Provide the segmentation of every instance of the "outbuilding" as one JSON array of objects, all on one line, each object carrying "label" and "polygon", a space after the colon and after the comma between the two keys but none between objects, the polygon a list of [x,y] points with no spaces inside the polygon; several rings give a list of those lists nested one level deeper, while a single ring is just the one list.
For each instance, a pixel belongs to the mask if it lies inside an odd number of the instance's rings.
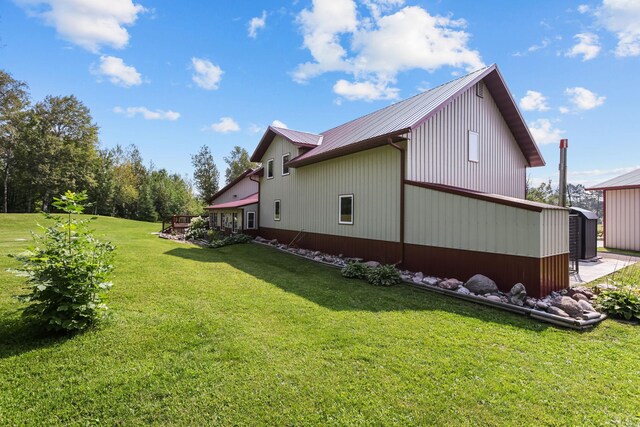
[{"label": "outbuilding", "polygon": [[604,247],[614,249],[640,251],[640,168],[628,173],[604,182],[588,189],[589,190],[603,190],[603,205]]}]

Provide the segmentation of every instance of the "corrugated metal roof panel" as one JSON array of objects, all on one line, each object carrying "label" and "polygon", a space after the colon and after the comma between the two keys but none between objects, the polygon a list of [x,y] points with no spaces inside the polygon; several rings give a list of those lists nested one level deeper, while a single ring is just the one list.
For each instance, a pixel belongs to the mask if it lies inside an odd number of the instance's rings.
[{"label": "corrugated metal roof panel", "polygon": [[323,138],[322,135],[313,134],[309,133],[285,128],[281,128],[273,126],[270,126],[271,129],[278,134],[284,137],[293,143],[316,146],[320,144]]},{"label": "corrugated metal roof panel", "polygon": [[593,187],[589,188],[589,190],[599,190],[606,189],[636,187],[640,187],[640,168],[620,176],[606,181]]},{"label": "corrugated metal roof panel", "polygon": [[207,209],[225,209],[245,206],[251,204],[258,203],[259,199],[259,193],[255,193],[243,199],[233,201],[219,204],[215,204],[207,207]]}]

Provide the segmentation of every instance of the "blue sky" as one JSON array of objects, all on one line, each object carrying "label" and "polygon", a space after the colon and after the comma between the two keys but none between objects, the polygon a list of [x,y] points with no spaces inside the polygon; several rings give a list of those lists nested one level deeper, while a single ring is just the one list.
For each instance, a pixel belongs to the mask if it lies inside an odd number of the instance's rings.
[{"label": "blue sky", "polygon": [[529,170],[534,184],[550,178],[557,182],[558,138],[569,138],[569,182],[594,184],[640,166],[640,107],[640,2],[631,0],[565,1],[446,1],[377,0],[255,1],[45,0],[0,0],[0,67],[29,83],[34,102],[46,96],[74,94],[87,105],[100,128],[101,144],[106,147],[135,143],[155,166],[186,175],[191,173],[190,156],[202,145],[209,145],[223,174],[225,165],[222,159],[237,144],[252,152],[267,125],[277,121],[295,129],[317,133],[445,82],[485,64],[497,63],[542,150],[548,166]]}]

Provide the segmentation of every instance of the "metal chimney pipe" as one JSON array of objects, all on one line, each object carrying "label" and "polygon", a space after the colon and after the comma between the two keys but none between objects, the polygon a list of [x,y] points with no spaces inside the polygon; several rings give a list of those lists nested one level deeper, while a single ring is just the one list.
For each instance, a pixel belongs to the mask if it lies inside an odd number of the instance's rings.
[{"label": "metal chimney pipe", "polygon": [[559,192],[558,205],[562,207],[566,207],[567,191],[567,157],[568,139],[560,139],[560,152],[559,175]]}]

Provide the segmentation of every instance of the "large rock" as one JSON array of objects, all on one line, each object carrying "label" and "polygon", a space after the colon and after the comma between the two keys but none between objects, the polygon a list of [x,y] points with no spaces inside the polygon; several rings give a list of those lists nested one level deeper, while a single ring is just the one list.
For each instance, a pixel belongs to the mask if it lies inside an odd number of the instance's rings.
[{"label": "large rock", "polygon": [[429,276],[423,278],[422,282],[428,285],[435,286],[439,283],[439,279],[435,277]]},{"label": "large rock", "polygon": [[571,296],[574,300],[579,302],[582,301],[588,302],[590,300],[584,294],[580,293],[575,293],[572,295]]},{"label": "large rock", "polygon": [[548,313],[559,316],[564,317],[571,317],[566,312],[559,308],[554,306],[550,306],[547,310]]},{"label": "large rock", "polygon": [[583,310],[579,303],[570,297],[565,296],[561,296],[552,300],[551,305],[560,309],[565,312],[570,316],[576,318],[582,317]]},{"label": "large rock", "polygon": [[503,302],[499,295],[488,295],[487,294],[486,299],[493,302],[501,303]]},{"label": "large rock", "polygon": [[581,300],[579,301],[578,302],[579,306],[582,308],[583,312],[596,312],[596,310],[594,308],[588,301]]},{"label": "large rock", "polygon": [[462,282],[456,279],[448,279],[438,283],[437,286],[440,288],[448,290],[457,290],[461,285],[462,287]]},{"label": "large rock", "polygon": [[489,278],[485,276],[480,274],[476,274],[467,281],[463,286],[473,293],[480,294],[496,293],[499,291],[497,286],[495,282]]},{"label": "large rock", "polygon": [[380,263],[376,261],[367,261],[364,265],[370,268],[375,268],[381,265],[380,264]]},{"label": "large rock", "polygon": [[468,289],[463,286],[461,286],[455,291],[463,295],[471,295],[471,293]]},{"label": "large rock", "polygon": [[579,294],[583,295],[587,298],[589,299],[593,299],[595,295],[594,294],[592,290],[586,287],[582,286],[572,288],[568,289],[567,294],[569,296],[574,297],[574,295]]},{"label": "large rock", "polygon": [[508,296],[509,302],[515,305],[519,306],[523,306],[527,298],[527,295],[525,287],[522,283],[517,283],[511,289]]}]

